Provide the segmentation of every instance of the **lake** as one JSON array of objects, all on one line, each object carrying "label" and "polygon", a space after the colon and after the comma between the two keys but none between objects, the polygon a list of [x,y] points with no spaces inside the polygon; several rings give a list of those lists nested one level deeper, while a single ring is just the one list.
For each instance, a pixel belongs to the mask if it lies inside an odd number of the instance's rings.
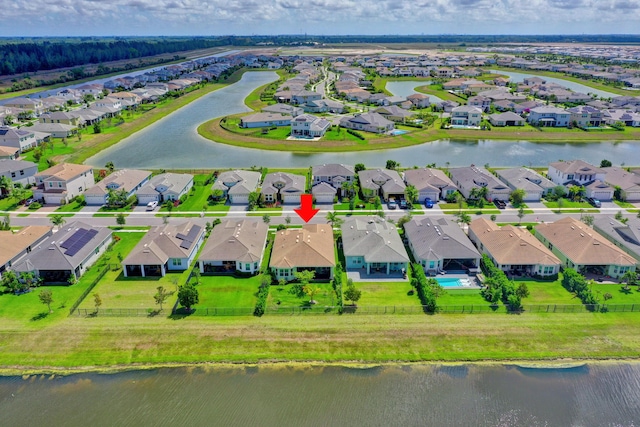
[{"label": "lake", "polygon": [[455,366],[415,365],[380,367],[365,369],[341,367],[291,367],[177,368],[109,374],[82,374],[65,377],[34,376],[24,379],[20,377],[0,377],[0,412],[11,427],[45,425],[84,426],[181,425],[210,426],[475,426],[634,426],[640,419],[640,364],[587,365],[570,369],[531,369],[499,365],[467,365]]},{"label": "lake", "polygon": [[[312,165],[337,162],[348,164],[363,163],[369,167],[384,166],[388,159],[396,160],[404,166],[423,166],[434,163],[443,167],[448,161],[451,166],[467,166],[471,164],[489,164],[493,166],[543,166],[553,161],[578,158],[591,163],[599,164],[604,157],[616,164],[636,163],[640,155],[640,143],[636,141],[613,142],[609,141],[584,143],[532,142],[524,139],[520,141],[480,140],[440,140],[410,147],[387,150],[335,153],[300,153],[282,152],[235,147],[210,141],[197,134],[198,125],[212,118],[248,111],[243,99],[256,88],[277,79],[277,74],[273,72],[246,72],[239,82],[206,95],[95,156],[87,160],[87,164],[102,167],[109,161],[113,161],[117,168],[162,168],[185,169],[234,168],[255,166],[299,168]],[[410,85],[416,82],[396,82]]]}]

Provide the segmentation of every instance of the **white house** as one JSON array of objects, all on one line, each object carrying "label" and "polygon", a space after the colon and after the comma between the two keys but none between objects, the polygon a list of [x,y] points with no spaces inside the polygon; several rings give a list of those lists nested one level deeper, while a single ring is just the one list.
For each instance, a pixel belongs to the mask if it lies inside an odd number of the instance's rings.
[{"label": "white house", "polygon": [[308,114],[302,114],[291,120],[291,137],[315,138],[322,137],[331,126],[331,123],[326,119]]},{"label": "white house", "polygon": [[139,189],[135,193],[138,198],[138,205],[145,205],[152,201],[156,201],[162,203],[168,200],[174,201],[180,199],[183,195],[187,194],[193,185],[193,176],[188,174],[165,173],[154,176]]},{"label": "white house", "polygon": [[21,152],[27,149],[36,147],[38,144],[35,133],[27,128],[19,128],[21,129],[5,126],[0,126],[0,145],[3,146],[16,148],[20,150]]},{"label": "white house", "polygon": [[257,191],[261,176],[261,172],[238,170],[224,172],[219,174],[215,182],[212,186],[212,190],[222,190],[224,198],[228,198],[229,202],[233,204],[249,204],[249,193]]},{"label": "white house", "polygon": [[47,204],[61,204],[63,201],[68,202],[94,185],[93,167],[89,166],[66,163],[61,163],[36,174],[35,176],[37,187],[34,193],[34,199],[43,200]]},{"label": "white house", "polygon": [[114,172],[102,180],[92,187],[86,190],[84,194],[87,205],[94,205],[99,206],[107,203],[108,195],[110,191],[114,191],[118,192],[124,190],[128,198],[134,195],[136,191],[142,187],[151,178],[151,171],[122,169]]},{"label": "white house", "polygon": [[482,118],[482,112],[481,108],[465,105],[453,108],[451,112],[451,125],[456,126],[465,126],[474,127],[479,126],[480,122]]}]

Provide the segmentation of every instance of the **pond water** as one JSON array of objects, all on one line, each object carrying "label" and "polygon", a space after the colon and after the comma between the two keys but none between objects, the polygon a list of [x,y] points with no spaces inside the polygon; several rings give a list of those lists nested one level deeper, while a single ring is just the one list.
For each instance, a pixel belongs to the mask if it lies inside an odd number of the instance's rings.
[{"label": "pond water", "polygon": [[295,368],[291,367],[203,368],[180,368],[130,372],[110,375],[86,374],[52,378],[45,376],[0,378],[0,409],[4,422],[13,427],[43,425],[86,426],[181,425],[206,426],[321,426],[337,425],[358,426],[634,426],[640,419],[640,365],[621,364],[585,366],[569,369],[530,369],[511,366],[438,366],[412,365],[361,369],[338,367]]},{"label": "pond water", "polygon": [[[419,93],[414,89],[417,87],[424,86],[432,83],[429,81],[391,81],[387,82],[386,89],[394,95],[399,96],[406,97],[415,93]],[[442,102],[442,99],[434,95],[427,95],[432,103]]]},{"label": "pond water", "polygon": [[[541,166],[557,160],[578,158],[593,163],[599,163],[604,157],[616,164],[628,163],[636,164],[640,154],[640,143],[636,141],[614,142],[610,141],[583,143],[563,143],[559,142],[541,143],[524,140],[517,141],[481,140],[441,140],[404,148],[363,152],[327,153],[300,153],[282,152],[235,147],[210,141],[197,134],[198,125],[212,118],[248,111],[242,100],[256,88],[277,79],[275,72],[249,72],[244,74],[240,82],[211,93],[186,106],[95,156],[87,160],[87,164],[101,167],[109,161],[113,161],[117,168],[178,168],[183,169],[226,168],[258,166],[294,168],[333,162],[349,164],[362,163],[370,167],[384,166],[388,159],[396,160],[404,166],[422,166],[433,163],[439,165],[464,166],[472,164],[489,164],[495,166]],[[416,82],[396,82],[413,84]]]},{"label": "pond water", "polygon": [[620,95],[611,92],[595,89],[585,85],[559,78],[543,76],[532,74],[508,71],[496,70],[489,70],[492,72],[510,77],[513,82],[522,82],[524,78],[531,77],[539,77],[544,79],[548,82],[553,82],[568,88],[576,92],[579,92],[587,94],[591,93],[603,98],[608,98],[620,96]]}]

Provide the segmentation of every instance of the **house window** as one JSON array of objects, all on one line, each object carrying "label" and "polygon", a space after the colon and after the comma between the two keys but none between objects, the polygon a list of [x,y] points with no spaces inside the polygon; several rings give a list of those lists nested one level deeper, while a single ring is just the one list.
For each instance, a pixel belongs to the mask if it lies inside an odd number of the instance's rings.
[{"label": "house window", "polygon": [[53,183],[51,182],[49,182],[49,187],[52,188],[53,187]]},{"label": "house window", "polygon": [[25,175],[24,174],[24,170],[21,170],[20,173],[21,176]]},{"label": "house window", "polygon": [[15,178],[16,176],[15,172],[12,172],[11,175],[12,178]]},{"label": "house window", "polygon": [[182,264],[182,259],[173,259],[172,261],[172,265],[175,266],[181,266]]},{"label": "house window", "polygon": [[434,268],[435,266],[435,262],[433,261],[429,261],[429,268]]},{"label": "house window", "polygon": [[245,264],[245,269],[246,271],[250,271],[251,267],[250,268],[250,264],[246,263],[248,264]]}]

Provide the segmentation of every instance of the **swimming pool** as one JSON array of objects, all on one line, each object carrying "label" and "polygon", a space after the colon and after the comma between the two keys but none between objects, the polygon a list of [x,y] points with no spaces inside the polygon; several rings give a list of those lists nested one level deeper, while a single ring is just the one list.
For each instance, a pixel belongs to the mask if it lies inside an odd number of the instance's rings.
[{"label": "swimming pool", "polygon": [[397,129],[391,132],[392,135],[400,135],[408,133],[409,132],[405,130],[401,130]]},{"label": "swimming pool", "polygon": [[466,287],[470,286],[470,283],[468,279],[451,278],[447,278],[437,277],[436,279],[441,286],[444,287]]}]

